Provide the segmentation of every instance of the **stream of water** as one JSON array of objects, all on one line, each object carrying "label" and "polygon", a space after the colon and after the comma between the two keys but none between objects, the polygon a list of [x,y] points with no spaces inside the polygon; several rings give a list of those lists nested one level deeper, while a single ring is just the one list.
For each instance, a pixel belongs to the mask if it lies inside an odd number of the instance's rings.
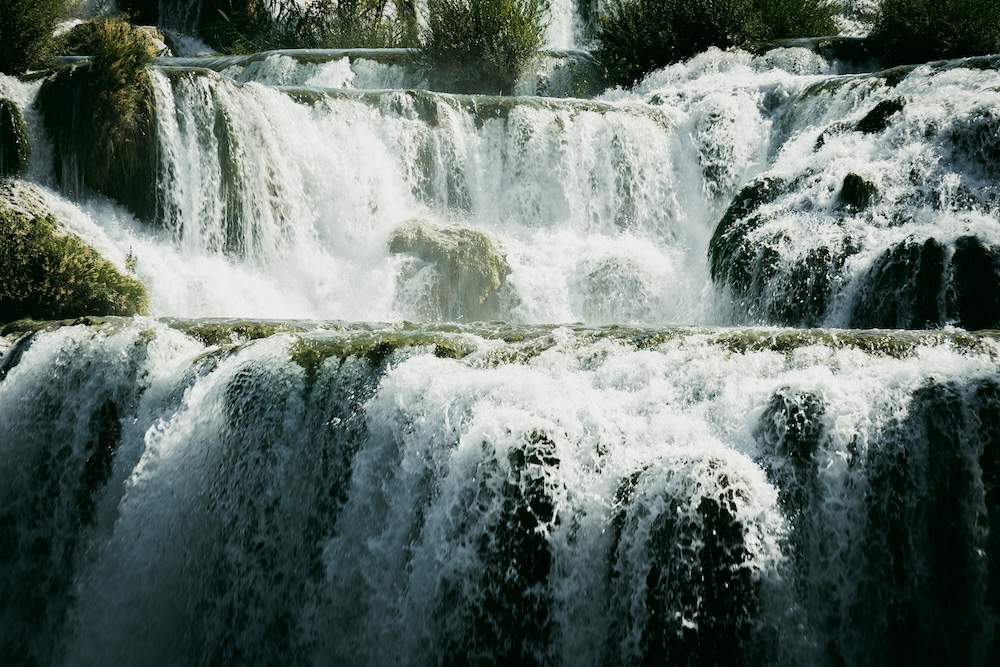
[{"label": "stream of water", "polygon": [[150,295],[150,316],[9,327],[0,347],[0,661],[12,665],[490,665],[988,665],[1000,663],[1000,337],[982,329],[1000,322],[1000,87],[995,58],[948,62],[882,72],[800,46],[753,53],[712,51],[654,73],[634,89],[584,93],[587,64],[575,3],[551,2],[550,51],[507,98],[435,93],[401,52],[279,52],[232,58],[159,58],[150,73],[156,106],[155,208],[144,219],[100,195],[57,186],[57,168],[35,101],[40,85],[0,76],[0,94],[23,108],[32,139],[31,188],[67,225],[124,270],[127,256]]}]

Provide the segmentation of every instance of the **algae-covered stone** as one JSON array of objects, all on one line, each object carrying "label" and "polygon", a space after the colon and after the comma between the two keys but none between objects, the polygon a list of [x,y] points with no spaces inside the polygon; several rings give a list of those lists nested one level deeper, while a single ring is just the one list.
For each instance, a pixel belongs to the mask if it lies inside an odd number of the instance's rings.
[{"label": "algae-covered stone", "polygon": [[407,254],[426,264],[424,268],[432,267],[436,273],[429,282],[424,298],[425,304],[439,319],[455,321],[480,321],[502,318],[505,312],[501,291],[505,287],[510,268],[505,258],[497,249],[491,238],[483,232],[463,225],[435,223],[421,220],[406,223],[395,231],[389,239],[389,251],[394,254]]},{"label": "algae-covered stone", "polygon": [[841,206],[849,211],[862,211],[868,208],[874,201],[878,193],[877,187],[870,181],[855,173],[849,173],[844,179],[839,196],[839,202]]},{"label": "algae-covered stone", "polygon": [[30,155],[30,148],[27,125],[19,107],[12,100],[0,99],[0,178],[23,175],[28,170]]},{"label": "algae-covered stone", "polygon": [[8,184],[0,188],[0,322],[10,322],[22,318],[45,319],[59,319],[91,315],[132,315],[146,313],[148,299],[144,286],[136,280],[119,272],[114,265],[75,235],[66,231],[58,220],[49,213],[39,210],[33,201],[26,206],[15,199],[24,189]]}]

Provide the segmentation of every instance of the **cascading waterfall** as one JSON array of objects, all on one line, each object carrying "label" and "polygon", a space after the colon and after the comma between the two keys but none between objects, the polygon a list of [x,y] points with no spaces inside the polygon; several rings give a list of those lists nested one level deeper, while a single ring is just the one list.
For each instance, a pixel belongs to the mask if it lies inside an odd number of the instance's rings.
[{"label": "cascading waterfall", "polygon": [[5,325],[0,347],[0,663],[15,665],[281,664],[794,665],[1000,664],[1000,336],[1000,300],[998,61],[985,57],[871,73],[869,63],[798,44],[759,53],[713,50],[651,74],[631,91],[587,92],[583,2],[549,2],[549,54],[504,98],[432,91],[407,52],[357,49],[158,59],[150,73],[155,105],[153,209],[139,216],[98,194],[56,188],[56,160],[34,102],[40,86],[0,75],[0,95],[23,111],[32,140],[31,191],[73,232],[148,286],[151,316]]}]

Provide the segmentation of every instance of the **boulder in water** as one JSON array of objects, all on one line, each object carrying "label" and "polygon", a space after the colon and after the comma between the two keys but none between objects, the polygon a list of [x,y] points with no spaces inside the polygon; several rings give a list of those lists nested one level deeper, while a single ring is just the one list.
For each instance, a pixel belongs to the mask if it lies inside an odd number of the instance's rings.
[{"label": "boulder in water", "polygon": [[440,319],[455,321],[481,321],[501,318],[504,313],[502,294],[510,269],[506,259],[497,249],[492,239],[483,232],[467,226],[415,220],[403,225],[393,232],[389,240],[389,251],[394,254],[408,254],[436,271],[421,299],[424,303],[418,305],[429,310]]},{"label": "boulder in water", "polygon": [[878,193],[877,187],[870,181],[855,173],[849,173],[844,179],[839,196],[840,205],[849,211],[863,211],[871,205]]},{"label": "boulder in water", "polygon": [[144,286],[134,278],[122,274],[115,266],[77,236],[66,231],[63,226],[44,206],[29,186],[15,181],[0,185],[0,322],[10,322],[22,318],[45,319],[61,319],[92,315],[133,315],[146,313],[148,298]]}]

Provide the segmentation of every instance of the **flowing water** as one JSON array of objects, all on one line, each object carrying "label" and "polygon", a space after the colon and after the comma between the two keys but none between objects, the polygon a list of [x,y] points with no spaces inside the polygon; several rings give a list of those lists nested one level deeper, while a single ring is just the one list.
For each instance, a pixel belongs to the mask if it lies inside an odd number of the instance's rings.
[{"label": "flowing water", "polygon": [[0,662],[13,665],[530,664],[802,665],[997,664],[1000,660],[1000,337],[979,329],[1000,323],[1000,91],[997,61],[987,58],[871,73],[866,64],[793,45],[759,54],[714,51],[654,73],[633,90],[589,91],[576,4],[551,2],[550,52],[508,98],[435,93],[404,51],[277,52],[237,58],[159,59],[151,74],[156,103],[154,208],[142,220],[113,201],[62,184],[34,100],[40,86],[0,76],[0,94],[24,109],[34,147],[29,179],[68,227],[149,287],[151,317],[8,326],[0,347]]}]

